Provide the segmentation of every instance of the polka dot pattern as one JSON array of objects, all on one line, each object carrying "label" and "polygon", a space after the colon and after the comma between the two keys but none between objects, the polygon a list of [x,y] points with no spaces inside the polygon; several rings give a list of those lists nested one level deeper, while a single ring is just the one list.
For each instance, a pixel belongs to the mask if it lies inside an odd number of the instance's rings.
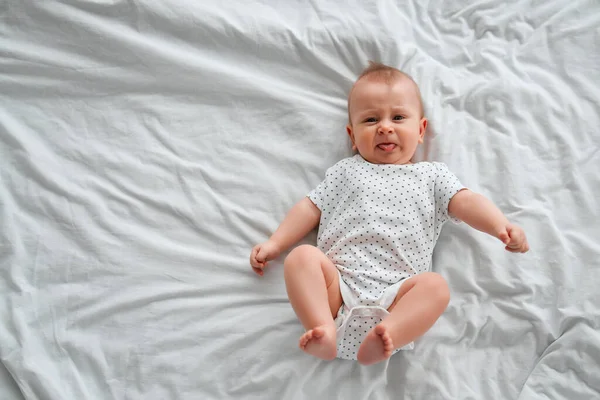
[{"label": "polka dot pattern", "polygon": [[346,334],[338,345],[338,353],[337,357],[343,359],[356,360],[359,347],[370,330],[382,321],[382,319],[377,317],[365,316],[358,315],[350,317],[346,330]]},{"label": "polka dot pattern", "polygon": [[403,279],[429,270],[434,246],[439,236],[443,224],[449,220],[448,205],[453,195],[464,188],[456,176],[442,163],[421,162],[407,165],[371,164],[358,155],[342,160],[326,171],[326,178],[308,196],[321,211],[317,246],[336,264],[342,278],[362,305],[375,305],[387,287]]}]

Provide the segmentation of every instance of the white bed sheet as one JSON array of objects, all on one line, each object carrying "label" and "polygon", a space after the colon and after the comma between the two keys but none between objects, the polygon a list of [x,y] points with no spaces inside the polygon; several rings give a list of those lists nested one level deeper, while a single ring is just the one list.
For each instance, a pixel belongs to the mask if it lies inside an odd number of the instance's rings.
[{"label": "white bed sheet", "polygon": [[[7,373],[2,373],[0,398],[79,399],[591,399],[600,397],[600,280],[599,245],[600,3],[594,0],[496,2],[287,1],[273,7],[270,2],[90,0],[38,1],[9,0],[0,5],[0,358]],[[416,350],[395,355],[389,362],[366,368],[349,361],[320,362],[298,351],[297,340],[302,331],[288,302],[283,281],[281,256],[261,279],[248,266],[249,249],[272,233],[289,208],[321,180],[327,167],[351,153],[345,133],[347,90],[370,58],[398,66],[412,75],[421,87],[430,122],[429,136],[418,158],[446,162],[467,186],[490,197],[528,233],[532,251],[525,255],[509,255],[497,241],[465,226],[445,226],[434,256],[433,270],[446,277],[452,289],[452,303],[434,328],[416,343]]]}]

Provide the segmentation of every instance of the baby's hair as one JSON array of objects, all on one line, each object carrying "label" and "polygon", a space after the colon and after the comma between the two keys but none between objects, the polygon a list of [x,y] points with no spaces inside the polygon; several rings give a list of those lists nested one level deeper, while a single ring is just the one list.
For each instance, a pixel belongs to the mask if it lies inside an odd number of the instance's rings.
[{"label": "baby's hair", "polygon": [[[376,81],[381,81],[387,84],[391,84],[398,79],[408,79],[413,83],[416,89],[421,110],[422,117],[424,113],[424,109],[420,91],[418,85],[410,75],[398,69],[379,62],[369,61],[369,65],[361,73],[355,82],[355,84],[363,78],[372,79]],[[353,86],[348,97],[348,119],[351,124],[350,115],[350,101],[352,92],[354,85]]]},{"label": "baby's hair", "polygon": [[408,78],[414,81],[409,75],[403,72],[398,69],[384,64],[379,62],[369,61],[369,66],[364,69],[358,77],[357,81],[367,76],[371,77],[376,80],[381,80],[388,84],[393,82],[396,78],[404,77]]}]

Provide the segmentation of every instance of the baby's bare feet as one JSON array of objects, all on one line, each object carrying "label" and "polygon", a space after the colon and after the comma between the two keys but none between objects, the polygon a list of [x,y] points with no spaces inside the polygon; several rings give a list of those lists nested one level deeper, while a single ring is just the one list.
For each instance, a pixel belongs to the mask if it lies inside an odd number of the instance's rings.
[{"label": "baby's bare feet", "polygon": [[335,358],[337,353],[336,338],[336,330],[335,325],[322,325],[307,331],[302,335],[299,341],[299,347],[307,353],[324,360],[331,360]]},{"label": "baby's bare feet", "polygon": [[360,363],[364,365],[369,365],[377,363],[389,358],[394,350],[394,346],[390,335],[387,328],[380,324],[375,327],[368,333],[360,347],[358,353],[357,358]]}]

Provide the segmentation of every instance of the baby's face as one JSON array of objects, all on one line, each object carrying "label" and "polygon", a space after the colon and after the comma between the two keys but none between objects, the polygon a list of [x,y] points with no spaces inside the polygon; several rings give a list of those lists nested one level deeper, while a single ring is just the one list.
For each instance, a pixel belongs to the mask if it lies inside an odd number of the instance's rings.
[{"label": "baby's face", "polygon": [[428,121],[422,117],[422,111],[417,90],[414,83],[408,79],[397,79],[391,83],[387,83],[364,78],[356,83],[352,92],[349,111],[351,122],[346,126],[354,147],[366,161],[377,164],[405,164],[410,163],[419,143],[423,143],[423,138]]}]

